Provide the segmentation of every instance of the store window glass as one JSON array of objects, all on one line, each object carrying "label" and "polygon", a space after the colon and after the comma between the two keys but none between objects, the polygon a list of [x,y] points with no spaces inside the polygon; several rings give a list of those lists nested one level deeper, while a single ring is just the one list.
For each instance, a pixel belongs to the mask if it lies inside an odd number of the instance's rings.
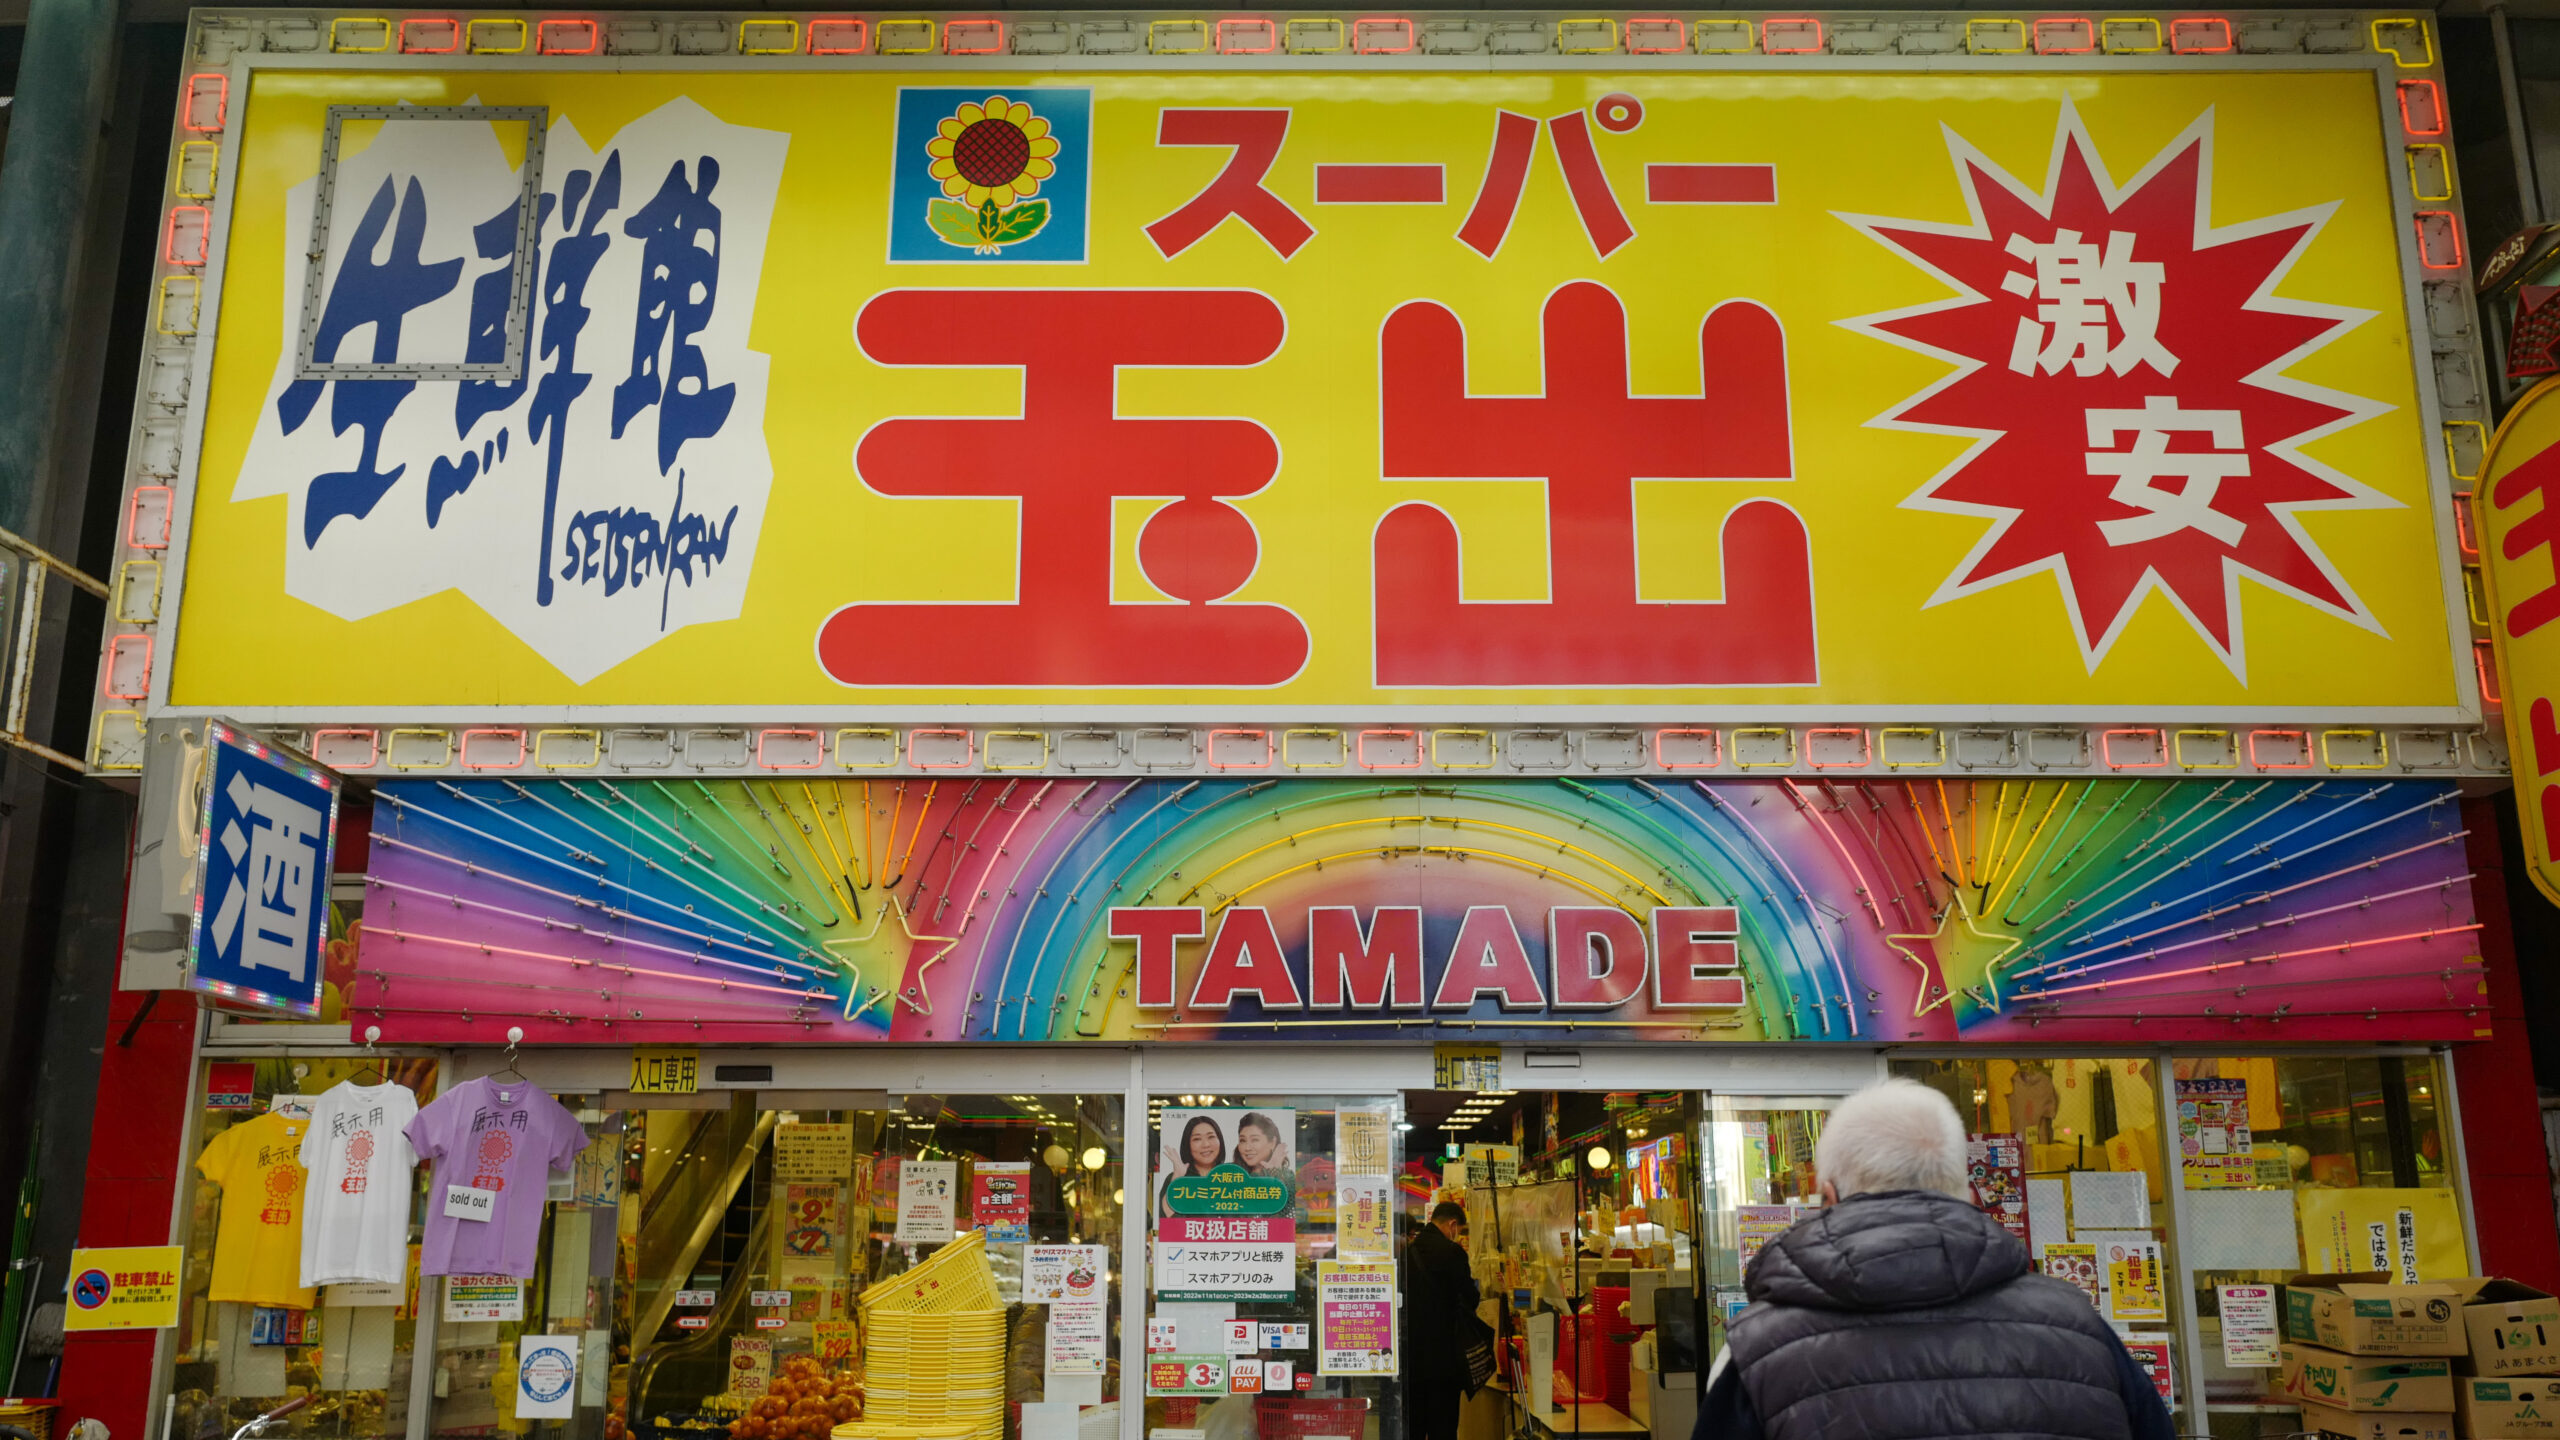
[{"label": "store window glass", "polygon": [[2432,1057],[2197,1058],[2175,1061],[2181,1183],[2185,1192],[2182,1251],[2199,1320],[2208,1419],[2213,1435],[2231,1440],[2300,1429],[2298,1407],[2269,1394],[2277,1372],[2275,1287],[2297,1272],[2381,1271],[2406,1281],[2460,1277],[2471,1271],[2450,1161],[2442,1074]]},{"label": "store window glass", "polygon": [[1273,1440],[1320,1436],[1356,1440],[1399,1440],[1403,1433],[1398,1314],[1399,1192],[1409,1182],[1397,1174],[1402,1111],[1397,1095],[1184,1095],[1151,1097],[1148,1132],[1149,1220],[1154,1246],[1146,1331],[1145,1430],[1192,1429]]},{"label": "store window glass", "polygon": [[321,1437],[402,1436],[408,1429],[417,1320],[418,1212],[416,1177],[398,1165],[407,1118],[435,1097],[435,1063],[424,1059],[285,1056],[211,1061],[201,1070],[194,1181],[182,1234],[181,1298],[169,1433],[179,1440],[214,1440],[298,1396],[312,1401],[292,1419],[293,1433]]},{"label": "store window glass", "polygon": [[[1118,1096],[736,1094],[556,1096],[580,1136],[555,1149],[532,1253],[486,1274],[455,1272],[443,1278],[432,1369],[433,1435],[536,1433],[596,1440],[691,1436],[709,1440],[816,1440],[846,1422],[965,1427],[986,1440],[1045,1425],[1048,1434],[1117,1435],[1122,1104]],[[562,1369],[537,1372],[536,1348],[558,1346]],[[555,1375],[548,1399],[527,1375]]]},{"label": "store window glass", "polygon": [[2168,1172],[2162,1162],[2158,1067],[2150,1058],[2020,1058],[1894,1061],[1891,1070],[1945,1094],[1968,1126],[1976,1197],[2025,1242],[2044,1271],[2082,1288],[2152,1377],[2185,1433],[2195,1431],[2184,1405],[2180,1307],[2189,1302],[2170,1277],[2177,1273]]},{"label": "store window glass", "polygon": [[1831,1097],[1754,1097],[1709,1095],[1699,1130],[1705,1235],[1702,1287],[1706,1300],[1710,1354],[1721,1348],[1725,1325],[1748,1304],[1742,1283],[1749,1263],[1768,1242],[1821,1204],[1812,1151],[1835,1100]]}]

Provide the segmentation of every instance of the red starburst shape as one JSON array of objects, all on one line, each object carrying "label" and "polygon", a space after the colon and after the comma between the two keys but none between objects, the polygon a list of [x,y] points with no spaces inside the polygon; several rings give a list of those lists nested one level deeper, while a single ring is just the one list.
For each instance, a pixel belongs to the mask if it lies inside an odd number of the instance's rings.
[{"label": "red starburst shape", "polygon": [[1962,225],[1845,215],[1843,219],[1953,288],[1952,298],[1839,322],[1851,329],[1955,365],[1951,374],[1869,423],[1973,442],[1903,504],[1994,522],[1928,603],[1935,605],[2048,571],[2055,575],[2086,666],[2093,672],[2148,594],[2158,590],[2244,682],[2245,644],[2238,613],[2241,577],[2378,634],[2382,629],[2300,523],[2302,511],[2395,508],[2401,503],[2303,453],[2302,447],[2392,407],[2286,376],[2287,368],[2375,313],[2276,295],[2277,287],[2335,210],[2335,202],[2218,228],[2211,221],[2213,119],[2209,110],[2122,186],[2115,185],[2075,109],[2064,103],[2043,188],[2024,186],[1950,129],[1946,139],[1971,219]]}]

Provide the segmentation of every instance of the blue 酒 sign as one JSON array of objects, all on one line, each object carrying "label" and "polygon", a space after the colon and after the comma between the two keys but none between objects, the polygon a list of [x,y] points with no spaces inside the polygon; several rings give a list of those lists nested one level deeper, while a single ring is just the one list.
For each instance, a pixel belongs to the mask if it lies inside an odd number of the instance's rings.
[{"label": "blue \u9152 sign", "polygon": [[206,725],[205,793],[198,862],[196,915],[190,938],[189,987],[239,1003],[308,1015],[320,1008],[339,777],[331,772],[216,720]]}]

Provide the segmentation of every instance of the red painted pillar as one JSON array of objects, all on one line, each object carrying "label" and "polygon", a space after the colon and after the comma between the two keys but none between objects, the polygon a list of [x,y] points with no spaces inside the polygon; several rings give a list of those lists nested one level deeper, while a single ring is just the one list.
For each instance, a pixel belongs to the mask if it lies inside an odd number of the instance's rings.
[{"label": "red painted pillar", "polygon": [[[93,1247],[167,1244],[184,1238],[172,1230],[173,1207],[185,1166],[179,1149],[189,1108],[195,1103],[192,1080],[193,1045],[199,1011],[192,993],[160,992],[147,1017],[133,1023],[155,992],[118,992],[111,1002],[84,1185],[79,1244]],[[157,1331],[77,1333],[67,1336],[61,1384],[61,1427],[78,1418],[98,1418],[117,1437],[158,1435],[151,1381]],[[130,1043],[116,1043],[131,1027]]]},{"label": "red painted pillar", "polygon": [[2469,799],[2463,805],[2475,908],[2484,927],[2477,935],[2486,970],[2488,1039],[2453,1047],[2453,1066],[2462,1117],[2462,1137],[2482,1268],[2486,1274],[2506,1276],[2548,1291],[2560,1292],[2560,1217],[2556,1214],[2508,908],[2508,883],[2501,851],[2495,799]]}]

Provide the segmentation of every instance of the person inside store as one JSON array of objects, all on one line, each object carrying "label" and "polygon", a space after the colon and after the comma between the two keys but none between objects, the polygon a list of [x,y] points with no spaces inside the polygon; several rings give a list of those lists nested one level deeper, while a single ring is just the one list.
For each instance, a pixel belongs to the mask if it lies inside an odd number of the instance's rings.
[{"label": "person inside store", "polygon": [[1406,1328],[1403,1373],[1410,1440],[1456,1440],[1463,1397],[1469,1381],[1465,1337],[1480,1297],[1467,1255],[1468,1223],[1463,1205],[1442,1200],[1405,1250]]},{"label": "person inside store", "polygon": [[1942,1093],[1896,1078],[1852,1095],[1834,1112],[1814,1146],[1822,1208],[1779,1235],[1753,1260],[1744,1277],[1750,1305],[1733,1319],[1701,1396],[1693,1440],[1824,1440],[1849,1434],[1874,1440],[2035,1435],[2080,1440],[2175,1440],[2171,1417],[2152,1382],[2078,1287],[2037,1272],[2023,1243],[1971,1200],[1964,1126]]}]

